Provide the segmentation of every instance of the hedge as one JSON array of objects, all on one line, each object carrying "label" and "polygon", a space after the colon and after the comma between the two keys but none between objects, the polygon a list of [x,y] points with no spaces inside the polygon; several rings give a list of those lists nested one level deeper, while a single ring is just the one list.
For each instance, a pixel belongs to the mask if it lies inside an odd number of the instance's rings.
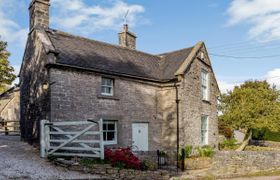
[{"label": "hedge", "polygon": [[252,135],[252,139],[258,140],[262,140],[273,141],[280,142],[280,132],[274,132],[267,129],[259,129],[261,130],[254,129]]}]

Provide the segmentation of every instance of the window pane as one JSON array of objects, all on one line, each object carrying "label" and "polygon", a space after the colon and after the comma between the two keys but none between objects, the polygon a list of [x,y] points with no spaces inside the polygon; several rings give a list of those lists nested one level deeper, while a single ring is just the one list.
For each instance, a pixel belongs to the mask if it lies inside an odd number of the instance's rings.
[{"label": "window pane", "polygon": [[201,143],[203,144],[207,144],[208,130],[208,116],[202,116],[201,119]]},{"label": "window pane", "polygon": [[207,130],[207,124],[206,123],[202,123],[201,129],[203,130]]},{"label": "window pane", "polygon": [[103,132],[103,140],[106,141],[107,141],[106,132]]},{"label": "window pane", "polygon": [[115,132],[107,132],[107,141],[114,141],[115,139]]},{"label": "window pane", "polygon": [[108,87],[105,89],[107,89],[107,93],[110,94],[112,94],[112,88]]},{"label": "window pane", "polygon": [[203,99],[207,99],[207,89],[204,87],[202,87],[202,95]]},{"label": "window pane", "polygon": [[105,93],[108,94],[109,92],[108,87],[105,87]]},{"label": "window pane", "polygon": [[102,78],[102,85],[106,85],[105,84],[106,79]]},{"label": "window pane", "polygon": [[108,124],[108,130],[115,130],[115,124]]},{"label": "window pane", "polygon": [[112,80],[111,79],[107,79],[107,81],[106,85],[108,86],[112,86]]},{"label": "window pane", "polygon": [[102,85],[102,93],[106,93],[106,87],[103,87]]},{"label": "window pane", "polygon": [[107,130],[107,124],[105,123],[103,123],[103,131],[106,130]]},{"label": "window pane", "polygon": [[205,137],[206,136],[202,135],[201,140],[202,143],[205,143]]}]

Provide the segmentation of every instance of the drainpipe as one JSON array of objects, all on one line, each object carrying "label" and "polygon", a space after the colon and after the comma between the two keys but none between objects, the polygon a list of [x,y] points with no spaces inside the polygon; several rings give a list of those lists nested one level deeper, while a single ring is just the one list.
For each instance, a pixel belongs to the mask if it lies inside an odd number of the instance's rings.
[{"label": "drainpipe", "polygon": [[178,82],[176,82],[175,81],[174,86],[176,90],[176,106],[177,122],[177,172],[179,168],[179,155],[178,157],[179,149],[179,103],[180,101],[178,97],[178,88],[176,83]]}]

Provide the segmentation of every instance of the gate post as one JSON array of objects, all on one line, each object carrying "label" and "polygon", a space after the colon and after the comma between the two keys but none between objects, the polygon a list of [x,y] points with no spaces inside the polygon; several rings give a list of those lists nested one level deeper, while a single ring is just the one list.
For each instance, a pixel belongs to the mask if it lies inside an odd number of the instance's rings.
[{"label": "gate post", "polygon": [[181,170],[184,171],[185,169],[185,151],[183,147],[181,150],[181,156],[182,154],[181,160],[182,158]]},{"label": "gate post", "polygon": [[4,119],[4,125],[5,135],[9,135],[8,124]]},{"label": "gate post", "polygon": [[40,123],[40,154],[41,158],[45,158],[46,156],[46,146],[47,144],[46,139],[45,124],[49,121],[45,120],[41,120]]},{"label": "gate post", "polygon": [[100,156],[103,161],[104,158],[104,149],[103,134],[103,119],[101,118],[99,122],[99,126],[100,138]]}]

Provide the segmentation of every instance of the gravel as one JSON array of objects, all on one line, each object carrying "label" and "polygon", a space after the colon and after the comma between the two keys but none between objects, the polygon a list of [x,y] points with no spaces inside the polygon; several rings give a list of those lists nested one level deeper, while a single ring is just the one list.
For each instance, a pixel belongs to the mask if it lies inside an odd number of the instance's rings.
[{"label": "gravel", "polygon": [[78,172],[68,170],[64,168],[55,166],[46,160],[39,157],[39,150],[33,147],[26,143],[20,141],[20,138],[17,136],[8,136],[0,135],[0,180],[9,179],[51,179],[49,180],[56,179],[101,179],[101,177],[96,175],[87,174],[83,174]]}]

